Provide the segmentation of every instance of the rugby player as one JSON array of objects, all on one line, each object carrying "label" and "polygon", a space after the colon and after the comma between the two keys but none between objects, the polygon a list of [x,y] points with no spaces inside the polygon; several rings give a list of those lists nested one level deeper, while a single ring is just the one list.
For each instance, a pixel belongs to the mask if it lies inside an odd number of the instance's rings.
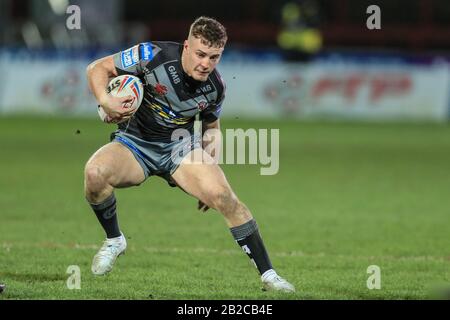
[{"label": "rugby player", "polygon": [[[258,226],[250,211],[235,195],[216,161],[219,148],[205,148],[211,143],[220,143],[219,139],[205,139],[205,135],[194,134],[194,122],[197,115],[202,122],[202,132],[212,129],[220,129],[220,114],[225,95],[225,84],[215,67],[219,62],[227,40],[226,30],[217,20],[207,17],[200,17],[191,24],[187,40],[182,43],[157,41],[141,43],[131,48],[95,61],[88,66],[87,75],[90,88],[98,102],[112,120],[118,124],[118,128],[111,136],[111,141],[95,152],[85,165],[85,196],[96,215],[106,234],[106,240],[93,259],[91,271],[96,275],[103,275],[111,271],[118,256],[124,253],[127,245],[126,238],[119,228],[114,189],[140,185],[149,177],[155,175],[164,178],[172,186],[177,186],[199,200],[198,209],[204,211],[213,208],[222,214],[235,240],[254,263],[260,274],[264,290],[295,292],[294,286],[277,274],[272,265],[258,230]],[[111,78],[125,74],[138,76],[145,85],[143,103],[134,115],[129,105],[133,97],[112,97],[105,90]],[[193,134],[190,139],[172,140],[172,133],[179,128],[187,130]],[[175,152],[183,157],[181,162],[174,162],[171,156]],[[191,163],[191,157],[204,160],[199,163]]]}]

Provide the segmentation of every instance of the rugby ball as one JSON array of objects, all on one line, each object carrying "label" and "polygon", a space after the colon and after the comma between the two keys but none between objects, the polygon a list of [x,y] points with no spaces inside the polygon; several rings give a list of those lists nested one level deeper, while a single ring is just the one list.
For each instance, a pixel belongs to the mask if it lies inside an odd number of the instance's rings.
[{"label": "rugby ball", "polygon": [[[109,83],[107,89],[107,93],[113,96],[120,97],[128,96],[132,96],[133,98],[131,105],[127,104],[126,108],[135,108],[134,113],[136,112],[141,104],[143,99],[144,91],[143,85],[141,81],[138,77],[131,75],[122,75],[112,79]],[[113,123],[112,119],[108,116],[101,106],[98,106],[98,113],[102,121],[108,123]],[[115,123],[121,123],[119,122],[114,122]]]}]

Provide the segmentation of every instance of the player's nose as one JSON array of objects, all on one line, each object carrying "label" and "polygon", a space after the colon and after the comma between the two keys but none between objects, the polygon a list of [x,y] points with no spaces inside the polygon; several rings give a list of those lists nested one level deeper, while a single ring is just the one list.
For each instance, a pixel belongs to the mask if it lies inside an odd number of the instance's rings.
[{"label": "player's nose", "polygon": [[205,71],[208,70],[210,66],[210,60],[208,59],[204,59],[200,61],[200,66],[204,72]]},{"label": "player's nose", "polygon": [[201,71],[207,71],[209,67],[209,65],[204,63],[201,63],[200,66]]}]

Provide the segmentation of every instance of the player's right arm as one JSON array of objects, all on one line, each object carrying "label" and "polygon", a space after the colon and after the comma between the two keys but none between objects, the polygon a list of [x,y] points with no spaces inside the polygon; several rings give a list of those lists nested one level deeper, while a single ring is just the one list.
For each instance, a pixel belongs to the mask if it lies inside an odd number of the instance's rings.
[{"label": "player's right arm", "polygon": [[87,68],[87,73],[88,83],[91,91],[94,95],[98,102],[111,119],[116,120],[125,119],[133,114],[133,109],[125,108],[127,104],[132,102],[133,98],[132,96],[122,97],[115,97],[107,93],[106,89],[110,79],[118,76],[118,74],[114,62],[113,56],[107,56],[91,63]]}]

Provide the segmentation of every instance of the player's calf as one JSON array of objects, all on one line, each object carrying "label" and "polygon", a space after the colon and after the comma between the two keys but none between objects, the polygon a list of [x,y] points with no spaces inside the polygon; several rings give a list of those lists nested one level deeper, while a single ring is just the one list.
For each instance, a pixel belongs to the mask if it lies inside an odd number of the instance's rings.
[{"label": "player's calf", "polygon": [[277,275],[273,267],[263,241],[260,235],[258,226],[248,208],[236,197],[232,191],[225,191],[216,197],[214,204],[222,213],[230,226],[230,230],[234,238],[237,243],[249,257],[259,272],[264,285],[264,290],[271,290],[287,292],[294,292],[295,288],[289,282]]},{"label": "player's calf", "polygon": [[223,189],[218,192],[212,193],[209,198],[207,203],[210,203],[210,207],[211,207],[222,213],[227,222],[230,227],[242,224],[252,219],[252,215],[245,205],[241,202],[231,190],[227,189]]},{"label": "player's calf", "polygon": [[104,169],[100,166],[87,164],[85,172],[85,196],[105,232],[107,239],[115,238],[121,235],[118,223],[116,204],[116,199],[113,192],[113,188],[108,182],[108,178]]}]

